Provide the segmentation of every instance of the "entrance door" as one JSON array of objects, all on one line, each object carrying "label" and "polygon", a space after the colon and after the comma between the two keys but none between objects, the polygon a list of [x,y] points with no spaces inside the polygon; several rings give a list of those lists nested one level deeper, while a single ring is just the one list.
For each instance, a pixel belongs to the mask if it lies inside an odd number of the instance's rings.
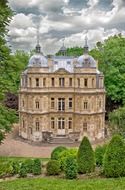
[{"label": "entrance door", "polygon": [[65,119],[63,118],[58,118],[58,135],[65,135]]}]

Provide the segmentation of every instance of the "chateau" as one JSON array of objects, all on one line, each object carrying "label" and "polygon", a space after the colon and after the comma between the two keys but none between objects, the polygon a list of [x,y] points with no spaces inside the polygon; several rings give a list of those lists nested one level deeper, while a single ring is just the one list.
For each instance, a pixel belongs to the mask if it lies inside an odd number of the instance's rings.
[{"label": "chateau", "polygon": [[19,135],[25,139],[33,141],[44,141],[50,142],[57,138],[59,139],[66,138],[72,141],[80,141],[84,136],[88,136],[91,142],[93,141],[104,138],[105,120],[105,98],[104,77],[102,73],[98,70],[98,65],[92,56],[89,55],[88,48],[87,39],[85,40],[84,53],[80,57],[76,58],[67,55],[65,46],[63,45],[60,50],[60,56],[52,56],[48,58],[44,57],[41,51],[41,47],[37,42],[36,52],[30,59],[26,70],[22,73],[21,77],[21,81],[19,93],[19,114],[20,120]]}]

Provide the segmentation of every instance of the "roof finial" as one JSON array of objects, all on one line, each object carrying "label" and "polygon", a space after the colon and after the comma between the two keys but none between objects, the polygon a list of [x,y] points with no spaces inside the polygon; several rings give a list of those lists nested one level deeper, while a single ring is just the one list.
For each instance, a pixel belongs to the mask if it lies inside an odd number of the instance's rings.
[{"label": "roof finial", "polygon": [[39,24],[37,27],[37,42],[36,49],[36,53],[41,53],[41,47],[39,43],[40,38],[39,35]]},{"label": "roof finial", "polygon": [[89,50],[88,43],[88,39],[86,34],[85,39],[84,52],[86,55],[88,52],[88,48]]}]

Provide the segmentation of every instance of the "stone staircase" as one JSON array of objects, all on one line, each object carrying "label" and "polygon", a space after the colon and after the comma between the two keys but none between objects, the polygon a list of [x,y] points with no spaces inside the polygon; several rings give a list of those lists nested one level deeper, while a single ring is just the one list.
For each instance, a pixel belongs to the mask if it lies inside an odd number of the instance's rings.
[{"label": "stone staircase", "polygon": [[65,135],[57,135],[57,136],[50,139],[49,143],[54,144],[71,144],[75,142],[67,136]]}]

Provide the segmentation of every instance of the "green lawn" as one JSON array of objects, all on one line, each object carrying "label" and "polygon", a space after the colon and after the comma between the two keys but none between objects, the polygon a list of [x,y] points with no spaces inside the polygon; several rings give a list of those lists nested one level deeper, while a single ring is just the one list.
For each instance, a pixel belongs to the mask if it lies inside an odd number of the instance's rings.
[{"label": "green lawn", "polygon": [[45,178],[39,178],[35,179],[19,179],[12,181],[0,182],[0,190],[124,190],[125,188],[125,178],[115,179],[98,179],[80,180],[67,180],[63,179]]}]

